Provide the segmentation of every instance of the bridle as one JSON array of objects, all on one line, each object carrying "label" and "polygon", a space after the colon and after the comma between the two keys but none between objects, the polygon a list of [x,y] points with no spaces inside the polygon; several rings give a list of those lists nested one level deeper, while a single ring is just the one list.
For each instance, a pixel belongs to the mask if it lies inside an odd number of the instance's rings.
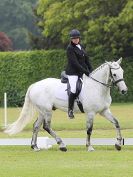
[{"label": "bridle", "polygon": [[118,85],[116,84],[122,81],[124,81],[123,77],[122,79],[119,79],[115,81],[115,80],[112,74],[111,69],[118,70],[120,67],[116,68],[110,68],[110,75],[113,80],[112,82],[114,86]]},{"label": "bridle", "polygon": [[116,86],[119,82],[124,81],[123,77],[122,79],[115,80],[111,71],[111,70],[115,69],[113,70],[117,70],[121,67],[116,68],[112,68],[111,66],[110,71],[110,75],[112,80],[111,84],[108,84],[101,82],[90,76],[88,77],[95,81],[107,87],[111,88],[112,86]]}]

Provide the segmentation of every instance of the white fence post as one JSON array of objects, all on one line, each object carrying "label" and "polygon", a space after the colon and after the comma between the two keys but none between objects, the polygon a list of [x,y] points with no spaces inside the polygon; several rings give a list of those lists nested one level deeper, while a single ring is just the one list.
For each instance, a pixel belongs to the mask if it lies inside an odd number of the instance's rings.
[{"label": "white fence post", "polygon": [[7,93],[4,93],[4,127],[7,127]]}]

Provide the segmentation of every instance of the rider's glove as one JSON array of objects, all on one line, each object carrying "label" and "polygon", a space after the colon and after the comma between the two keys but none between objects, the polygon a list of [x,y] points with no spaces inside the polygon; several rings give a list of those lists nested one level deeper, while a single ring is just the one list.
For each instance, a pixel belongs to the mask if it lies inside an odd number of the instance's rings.
[{"label": "rider's glove", "polygon": [[88,77],[90,73],[91,72],[87,71],[85,73]]}]

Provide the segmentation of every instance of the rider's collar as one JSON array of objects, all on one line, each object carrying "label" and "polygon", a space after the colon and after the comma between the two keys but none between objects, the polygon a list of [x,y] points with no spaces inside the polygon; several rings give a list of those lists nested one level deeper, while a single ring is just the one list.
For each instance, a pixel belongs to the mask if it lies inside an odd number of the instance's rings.
[{"label": "rider's collar", "polygon": [[80,45],[80,43],[76,44],[71,41],[71,45],[75,47],[76,45]]}]

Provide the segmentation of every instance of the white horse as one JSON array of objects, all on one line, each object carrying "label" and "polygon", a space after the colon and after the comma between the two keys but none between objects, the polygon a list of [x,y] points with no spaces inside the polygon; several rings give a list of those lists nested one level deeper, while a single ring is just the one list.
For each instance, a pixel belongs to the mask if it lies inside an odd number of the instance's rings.
[{"label": "white horse", "polygon": [[[91,73],[89,77],[84,74],[83,77],[83,86],[79,98],[83,105],[84,110],[87,117],[86,121],[87,135],[86,146],[88,147],[88,151],[92,151],[94,150],[91,144],[90,139],[92,131],[93,126],[93,122],[94,116],[98,113],[103,116],[112,123],[113,123],[116,129],[117,135],[117,141],[115,145],[117,150],[121,150],[121,144],[122,138],[120,128],[118,121],[112,114],[109,108],[111,104],[110,88],[113,82],[119,89],[120,93],[125,94],[127,91],[127,87],[124,81],[123,76],[123,70],[120,65],[122,58],[121,58],[116,62],[106,62],[99,67]],[[51,129],[50,125],[51,123],[52,113],[53,107],[67,112],[68,107],[68,103],[66,89],[66,84],[61,83],[60,79],[50,78],[45,79],[33,84],[29,87],[25,97],[24,107],[23,105],[22,111],[17,121],[10,125],[5,131],[7,133],[11,135],[19,132],[28,124],[34,115],[31,115],[32,111],[32,107],[37,109],[38,113],[39,113],[38,118],[35,122],[33,128],[33,132],[31,144],[31,148],[35,150],[40,150],[37,146],[37,135],[42,124],[44,129],[54,138],[59,146],[60,150],[67,151],[66,145],[63,142],[61,138],[57,136],[55,132]],[[74,108],[74,112],[79,112],[79,108],[75,102]]]}]

